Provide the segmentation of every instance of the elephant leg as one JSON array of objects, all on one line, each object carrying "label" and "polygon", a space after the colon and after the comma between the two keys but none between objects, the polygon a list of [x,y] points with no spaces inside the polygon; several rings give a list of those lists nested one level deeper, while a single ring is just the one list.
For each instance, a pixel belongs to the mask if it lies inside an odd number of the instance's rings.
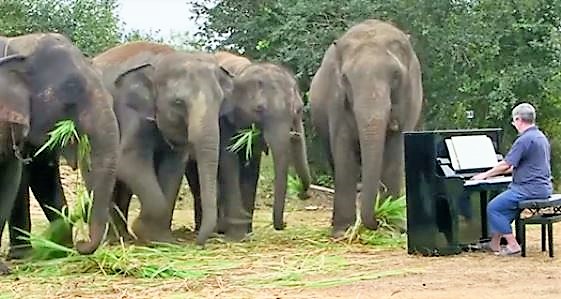
[{"label": "elephant leg", "polygon": [[30,233],[31,229],[30,212],[29,187],[29,171],[28,166],[24,166],[22,171],[21,178],[16,198],[14,202],[9,221],[9,233],[10,245],[7,259],[21,259],[28,255],[31,251],[31,243],[23,238],[28,237],[24,232]]},{"label": "elephant leg", "polygon": [[186,164],[183,160],[183,156],[178,153],[168,150],[167,149],[159,160],[157,168],[157,176],[159,184],[167,201],[168,207],[168,226],[171,230],[171,227],[176,200],[180,189],[182,179],[186,169]]},{"label": "elephant leg", "polygon": [[225,207],[224,212],[225,224],[225,233],[228,238],[235,240],[240,240],[244,238],[247,226],[248,217],[241,198],[240,181],[239,173],[240,175],[240,162],[236,154],[230,152],[225,149],[221,149],[219,173],[220,197],[219,201],[223,202]]},{"label": "elephant leg", "polygon": [[332,223],[333,228],[332,235],[335,238],[340,238],[345,235],[345,231],[355,223],[356,219],[356,195],[357,197],[356,187],[358,180],[358,175],[360,170],[352,140],[342,132],[339,132],[336,138],[335,136],[331,143],[332,147],[331,150],[333,154],[335,174],[335,190]]},{"label": "elephant leg", "polygon": [[200,185],[197,166],[197,161],[189,159],[187,163],[185,172],[185,176],[191,192],[193,198],[194,204],[194,213],[195,231],[199,231],[201,224],[202,213]]},{"label": "elephant leg", "polygon": [[390,196],[394,199],[398,198],[402,193],[402,184],[404,177],[404,161],[403,138],[400,132],[388,132],[386,139],[386,143],[385,147],[381,180],[385,187],[381,195],[380,199],[385,199]]},{"label": "elephant leg", "polygon": [[59,166],[59,162],[58,158],[49,157],[51,158],[46,157],[41,160],[31,164],[30,175],[29,180],[31,189],[48,220],[51,222],[61,218],[59,214],[52,210],[62,211],[67,204],[60,179]]},{"label": "elephant leg", "polygon": [[[255,206],[255,202],[257,186],[259,177],[261,157],[261,149],[253,151],[255,153],[247,164],[245,162],[241,165],[240,170],[240,188],[243,205],[244,210],[247,212],[247,217],[249,217],[246,230],[245,232],[248,234],[252,232],[252,225]],[[241,160],[245,157],[240,157]]]},{"label": "elephant leg", "polygon": [[111,220],[114,226],[114,230],[110,230],[111,234],[109,236],[110,242],[116,242],[121,238],[125,241],[129,241],[133,239],[129,232],[127,227],[129,207],[133,192],[122,182],[117,180],[113,197],[113,201],[114,205],[111,211]]},{"label": "elephant leg", "polygon": [[118,177],[123,182],[137,195],[141,203],[141,209],[140,214],[137,219],[133,222],[132,229],[139,240],[146,242],[154,241],[161,242],[171,242],[173,239],[168,224],[167,217],[169,214],[165,197],[159,185],[154,168],[152,152],[148,151],[142,151],[132,150],[122,155],[118,169]]},{"label": "elephant leg", "polygon": [[[20,161],[16,160],[12,160],[4,162],[0,162],[0,179],[0,227],[4,227],[6,222],[11,214],[20,184],[22,173],[22,165]],[[0,275],[4,275],[9,273],[9,268],[0,261]],[[0,238],[1,240],[2,231],[0,231]]]},{"label": "elephant leg", "polygon": [[67,204],[64,192],[60,178],[59,165],[59,160],[56,154],[48,153],[44,153],[46,154],[31,164],[29,176],[30,187],[45,215],[51,224],[57,220],[57,234],[52,241],[66,246],[72,246],[72,229],[70,225],[66,225],[60,214],[54,211],[63,212],[68,216]]}]

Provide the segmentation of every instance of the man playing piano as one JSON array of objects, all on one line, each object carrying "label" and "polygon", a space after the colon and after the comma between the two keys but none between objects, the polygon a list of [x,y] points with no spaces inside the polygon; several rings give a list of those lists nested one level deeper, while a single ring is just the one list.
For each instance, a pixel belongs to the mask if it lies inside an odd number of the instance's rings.
[{"label": "man playing piano", "polygon": [[[507,190],[501,193],[491,200],[487,207],[487,216],[492,239],[489,244],[490,249],[498,255],[511,255],[519,253],[521,249],[512,232],[511,224],[517,215],[517,206],[519,201],[535,198],[548,198],[552,192],[550,158],[550,145],[548,139],[538,128],[535,124],[536,114],[534,107],[527,103],[521,103],[512,110],[513,125],[519,134],[505,158],[488,171],[473,176],[471,180],[480,180],[512,172],[512,181]],[[506,239],[507,245],[501,249],[500,242],[502,236]]]}]

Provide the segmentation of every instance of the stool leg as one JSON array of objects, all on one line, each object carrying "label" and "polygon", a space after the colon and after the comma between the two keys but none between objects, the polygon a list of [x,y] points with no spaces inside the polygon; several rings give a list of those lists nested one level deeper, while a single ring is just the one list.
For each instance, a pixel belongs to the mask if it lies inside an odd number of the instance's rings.
[{"label": "stool leg", "polygon": [[554,257],[553,238],[553,224],[551,223],[549,224],[548,225],[548,239],[549,251],[549,255],[552,259]]},{"label": "stool leg", "polygon": [[516,218],[515,219],[515,228],[516,236],[515,236],[518,243],[520,244],[522,243],[521,236],[521,230],[520,217],[520,213],[518,213]]},{"label": "stool leg", "polygon": [[525,223],[522,219],[521,224],[521,230],[520,228],[521,236],[521,255],[522,257],[526,257],[526,238],[525,233],[526,235],[525,229],[526,231],[525,224]]},{"label": "stool leg", "polygon": [[542,252],[546,251],[546,226],[545,224],[541,224],[541,244]]}]

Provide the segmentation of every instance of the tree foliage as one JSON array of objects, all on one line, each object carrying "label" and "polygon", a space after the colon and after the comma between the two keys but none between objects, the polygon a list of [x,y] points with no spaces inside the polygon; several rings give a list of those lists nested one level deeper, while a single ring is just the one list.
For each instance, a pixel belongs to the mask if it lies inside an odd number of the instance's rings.
[{"label": "tree foliage", "polygon": [[[508,1],[478,0],[399,0],[392,1],[366,0],[333,1],[325,0],[287,0],[279,1],[223,0],[214,5],[209,1],[196,1],[194,12],[203,20],[199,34],[207,39],[212,48],[226,48],[236,50],[256,60],[267,60],[284,64],[294,70],[303,90],[307,90],[311,79],[318,67],[329,44],[354,24],[369,18],[376,18],[392,22],[409,34],[422,64],[424,89],[426,103],[423,113],[424,126],[428,129],[491,127],[504,128],[506,146],[511,142],[516,133],[510,125],[510,112],[516,103],[527,101],[536,106],[540,125],[550,137],[555,155],[554,162],[561,161],[561,125],[559,119],[561,108],[561,34],[561,0],[512,0]],[[469,120],[465,115],[468,110],[474,111],[475,118]],[[558,178],[561,173],[556,169]]]},{"label": "tree foliage", "polygon": [[117,0],[0,0],[0,35],[13,36],[36,32],[57,32],[68,36],[87,56],[92,56],[118,43],[121,37],[118,17],[115,12],[117,5]]}]

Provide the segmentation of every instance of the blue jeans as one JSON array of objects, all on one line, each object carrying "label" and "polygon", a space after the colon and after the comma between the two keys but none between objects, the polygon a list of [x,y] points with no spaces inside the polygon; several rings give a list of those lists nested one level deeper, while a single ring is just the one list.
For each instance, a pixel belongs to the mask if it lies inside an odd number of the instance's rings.
[{"label": "blue jeans", "polygon": [[491,200],[487,206],[487,217],[491,234],[512,234],[511,224],[517,215],[518,213],[518,203],[520,200],[529,199],[525,195],[511,189],[508,189],[501,193]]}]

